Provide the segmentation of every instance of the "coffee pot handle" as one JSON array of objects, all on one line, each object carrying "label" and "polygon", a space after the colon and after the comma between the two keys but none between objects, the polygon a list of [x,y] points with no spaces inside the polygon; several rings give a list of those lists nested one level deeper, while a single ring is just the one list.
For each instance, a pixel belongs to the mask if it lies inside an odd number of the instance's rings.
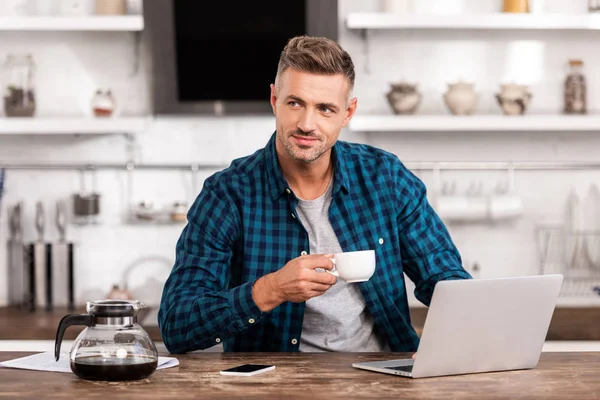
[{"label": "coffee pot handle", "polygon": [[66,329],[70,326],[77,325],[81,325],[89,327],[93,326],[94,322],[93,316],[89,314],[70,314],[63,317],[60,322],[58,327],[55,344],[55,360],[58,361],[60,356],[60,349],[64,334]]}]

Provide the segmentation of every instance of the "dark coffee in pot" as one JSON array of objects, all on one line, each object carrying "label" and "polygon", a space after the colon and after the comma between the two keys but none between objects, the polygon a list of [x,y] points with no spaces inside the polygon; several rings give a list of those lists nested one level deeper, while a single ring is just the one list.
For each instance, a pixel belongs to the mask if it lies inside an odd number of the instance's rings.
[{"label": "dark coffee in pot", "polygon": [[143,379],[151,375],[157,369],[157,360],[150,357],[136,356],[130,356],[120,359],[112,358],[108,359],[101,356],[91,356],[87,357],[78,357],[75,361],[71,361],[71,371],[81,378],[89,380],[110,381],[126,381]]}]

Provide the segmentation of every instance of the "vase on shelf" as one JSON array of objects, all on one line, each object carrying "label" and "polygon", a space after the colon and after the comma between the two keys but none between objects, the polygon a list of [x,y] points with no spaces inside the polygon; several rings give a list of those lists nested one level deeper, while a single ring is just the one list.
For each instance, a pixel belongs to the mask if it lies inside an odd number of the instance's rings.
[{"label": "vase on shelf", "polygon": [[448,108],[453,115],[471,115],[475,111],[477,103],[477,94],[474,89],[474,84],[460,81],[452,84],[448,84],[448,89],[444,95],[445,102]]},{"label": "vase on shelf", "polygon": [[386,95],[389,103],[396,115],[407,115],[414,114],[417,110],[420,104],[422,96],[417,89],[417,84],[412,84],[404,82],[393,84],[391,84],[391,89]]},{"label": "vase on shelf", "polygon": [[507,84],[501,84],[501,89],[500,93],[496,94],[496,98],[504,114],[508,116],[519,115],[523,115],[526,111],[533,95],[529,91],[528,86],[514,83],[509,83]]}]

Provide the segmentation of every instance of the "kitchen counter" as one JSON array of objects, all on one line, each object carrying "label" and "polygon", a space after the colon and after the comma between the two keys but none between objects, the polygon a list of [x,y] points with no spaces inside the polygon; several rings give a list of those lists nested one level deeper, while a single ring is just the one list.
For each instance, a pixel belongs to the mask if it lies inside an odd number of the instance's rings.
[{"label": "kitchen counter", "polygon": [[[572,341],[600,340],[600,307],[556,307],[547,333],[546,340],[555,341],[567,340]],[[413,307],[411,310],[411,317],[413,325],[420,336],[427,314],[428,308],[424,307]]]},{"label": "kitchen counter", "polygon": [[[23,312],[16,308],[6,307],[0,307],[0,340],[54,340],[59,322],[63,316],[69,313],[67,309],[57,309],[50,312],[44,311],[37,311],[33,313]],[[562,307],[556,308],[548,331],[547,340],[600,340],[600,307]],[[419,336],[423,327],[428,309],[424,307],[412,307],[411,312],[411,320]],[[142,321],[141,325],[149,334],[154,341],[163,341],[158,326],[146,324]],[[74,326],[67,329],[65,336],[66,341],[75,339],[78,333],[82,331],[83,327]],[[84,309],[80,309],[75,313],[85,313]]]},{"label": "kitchen counter", "polygon": [[[58,325],[63,316],[73,313],[86,313],[84,308],[70,312],[65,308],[60,308],[50,311],[40,310],[33,312],[22,311],[15,307],[0,307],[0,340],[6,339],[31,340],[55,340]],[[147,325],[142,322],[140,324],[148,333],[154,341],[162,341],[162,337],[159,330],[158,326]],[[69,340],[73,340],[86,327],[80,326],[71,326],[65,331],[64,339]]]},{"label": "kitchen counter", "polygon": [[[180,366],[157,371],[148,379],[129,382],[95,382],[82,380],[69,373],[42,372],[0,368],[0,398],[20,399],[121,398],[150,399],[222,398],[262,399],[267,398],[308,399],[356,398],[469,399],[565,399],[597,398],[600,391],[600,353],[543,353],[537,368],[531,370],[509,371],[441,377],[414,379],[355,369],[350,365],[354,362],[391,359],[408,356],[407,353],[191,353],[177,356]],[[251,377],[236,377],[220,376],[219,370],[246,363],[275,364],[276,370]],[[30,353],[0,353],[0,361],[21,357]]]}]

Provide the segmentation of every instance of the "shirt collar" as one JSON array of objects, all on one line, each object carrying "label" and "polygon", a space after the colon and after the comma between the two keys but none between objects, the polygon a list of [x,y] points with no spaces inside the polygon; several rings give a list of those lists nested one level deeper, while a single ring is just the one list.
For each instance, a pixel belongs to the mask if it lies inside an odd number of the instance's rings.
[{"label": "shirt collar", "polygon": [[[267,177],[270,196],[274,202],[281,196],[288,193],[291,189],[284,177],[279,162],[276,147],[276,132],[274,132],[271,137],[265,148],[266,173]],[[345,153],[344,146],[338,141],[332,148],[332,152],[331,156],[334,164],[334,170],[333,195],[342,190],[347,194],[349,190],[347,166],[345,160]]]}]

